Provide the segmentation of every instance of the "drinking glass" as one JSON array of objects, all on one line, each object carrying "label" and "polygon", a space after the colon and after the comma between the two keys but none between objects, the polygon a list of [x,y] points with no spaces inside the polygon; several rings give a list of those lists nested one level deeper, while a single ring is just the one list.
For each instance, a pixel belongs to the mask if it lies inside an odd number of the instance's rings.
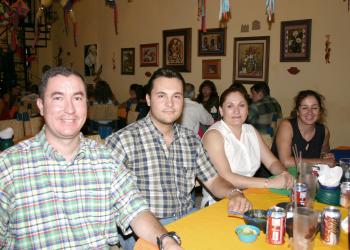
[{"label": "drinking glass", "polygon": [[312,168],[313,166],[302,163],[300,167],[299,174],[297,180],[299,183],[303,183],[307,185],[307,205],[308,207],[312,207],[313,206],[313,202],[315,198],[316,194],[317,184],[318,181],[317,176],[316,177],[313,173],[313,169]]},{"label": "drinking glass", "polygon": [[319,212],[310,208],[304,207],[296,207],[293,211],[293,233],[292,250],[312,250],[314,246],[314,239],[317,232]]},{"label": "drinking glass", "polygon": [[343,158],[339,159],[339,164],[343,171],[343,174],[341,182],[350,182],[350,158]]}]

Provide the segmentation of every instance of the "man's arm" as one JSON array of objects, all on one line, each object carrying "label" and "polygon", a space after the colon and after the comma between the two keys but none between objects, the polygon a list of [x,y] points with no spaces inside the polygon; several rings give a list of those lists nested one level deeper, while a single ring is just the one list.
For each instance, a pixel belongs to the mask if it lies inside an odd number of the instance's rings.
[{"label": "man's arm", "polygon": [[252,208],[252,206],[250,202],[244,197],[243,193],[239,191],[230,183],[223,178],[218,175],[216,175],[216,176],[210,179],[203,183],[210,192],[216,197],[221,199],[226,197],[229,199],[228,210],[232,211],[236,211],[241,213],[246,211]]},{"label": "man's arm", "polygon": [[209,112],[204,108],[202,104],[199,104],[198,112],[199,122],[204,125],[212,125],[214,122],[214,120]]},{"label": "man's arm", "polygon": [[[133,230],[139,237],[144,239],[154,244],[155,245],[157,245],[157,237],[159,237],[164,234],[168,232],[167,231],[159,222],[154,216],[152,213],[144,211],[144,212],[139,213],[131,222],[131,226]],[[176,242],[173,238],[169,237],[165,237],[162,241],[162,243],[164,247],[164,249],[169,250],[179,250],[183,249]]]}]

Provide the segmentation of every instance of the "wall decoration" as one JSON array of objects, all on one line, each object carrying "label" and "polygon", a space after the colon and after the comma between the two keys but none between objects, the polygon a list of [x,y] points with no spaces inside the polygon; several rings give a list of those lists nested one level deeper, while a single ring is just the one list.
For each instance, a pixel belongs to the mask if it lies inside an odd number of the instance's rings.
[{"label": "wall decoration", "polygon": [[275,0],[266,0],[266,10],[267,20],[269,25],[269,29],[271,29],[271,25],[273,21],[274,22],[275,3]]},{"label": "wall decoration", "polygon": [[298,74],[300,71],[297,67],[291,67],[287,70],[290,74],[294,75]]},{"label": "wall decoration", "polygon": [[297,61],[302,62],[300,61],[308,62],[310,61],[311,41],[311,31],[312,19],[304,19],[306,20],[286,21],[281,23],[281,33],[280,56],[280,61],[283,62]]},{"label": "wall decoration", "polygon": [[239,81],[249,83],[266,82],[268,81],[269,63],[269,46],[270,38],[267,36],[262,36],[260,37],[243,37],[234,39],[234,56],[233,81]]},{"label": "wall decoration", "polygon": [[202,32],[200,29],[198,32],[198,56],[225,56],[226,46],[226,29],[224,28],[216,28],[214,29],[207,29],[207,32]]},{"label": "wall decoration", "polygon": [[84,68],[85,76],[91,76],[95,75],[96,71],[97,55],[97,45],[95,44],[91,44],[89,45],[85,45],[84,48]]},{"label": "wall decoration", "polygon": [[254,20],[252,23],[252,30],[260,30],[261,26],[259,21],[258,20]]},{"label": "wall decoration", "polygon": [[221,60],[219,59],[216,59],[212,60],[203,60],[202,63],[202,78],[205,79],[221,79]]},{"label": "wall decoration", "polygon": [[249,32],[249,25],[247,24],[242,24],[241,27],[241,32],[244,33]]},{"label": "wall decoration", "polygon": [[159,51],[159,44],[157,43],[154,43],[150,44],[141,44],[140,47],[140,65],[141,67],[150,66],[157,66],[159,65],[158,61],[159,55],[158,49]]},{"label": "wall decoration", "polygon": [[163,67],[171,67],[181,72],[191,72],[191,42],[192,28],[185,28],[187,29],[163,30]]},{"label": "wall decoration", "polygon": [[326,35],[325,48],[325,58],[326,64],[329,64],[330,62],[330,54],[331,50],[330,45],[331,44],[330,39],[330,35]]},{"label": "wall decoration", "polygon": [[221,24],[225,25],[229,20],[231,18],[230,7],[230,1],[228,0],[220,0],[220,15],[219,13],[220,24]]},{"label": "wall decoration", "polygon": [[201,22],[201,30],[204,32],[206,32],[206,0],[198,0],[198,9],[197,20],[200,20]]},{"label": "wall decoration", "polygon": [[135,49],[133,48],[122,48],[121,51],[121,74],[133,75],[135,72]]}]

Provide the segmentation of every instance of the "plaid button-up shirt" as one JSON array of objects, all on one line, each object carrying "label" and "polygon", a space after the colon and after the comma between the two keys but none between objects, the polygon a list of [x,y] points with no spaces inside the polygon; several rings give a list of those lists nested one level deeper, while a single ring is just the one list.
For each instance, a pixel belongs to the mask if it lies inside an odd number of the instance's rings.
[{"label": "plaid button-up shirt", "polygon": [[33,138],[16,145],[0,154],[0,249],[108,249],[108,244],[114,244],[118,241],[116,228],[117,224],[125,231],[130,231],[129,225],[132,220],[139,212],[148,210],[147,202],[141,195],[132,181],[132,174],[122,164],[117,162],[106,147],[95,142],[81,137],[80,150],[71,162],[67,162],[46,140],[44,129]]},{"label": "plaid button-up shirt", "polygon": [[215,176],[216,172],[207,155],[198,136],[191,131],[178,124],[173,124],[174,135],[173,142],[169,145],[166,144],[160,131],[156,128],[151,120],[149,114],[145,118],[138,121],[119,131],[107,138],[106,144],[114,149],[114,154],[124,163],[126,167],[134,172],[137,185],[139,189],[149,202],[151,211],[159,218],[165,218],[175,216],[182,216],[189,212],[193,207],[193,202],[191,198],[191,191],[195,184],[196,176],[202,183]]}]

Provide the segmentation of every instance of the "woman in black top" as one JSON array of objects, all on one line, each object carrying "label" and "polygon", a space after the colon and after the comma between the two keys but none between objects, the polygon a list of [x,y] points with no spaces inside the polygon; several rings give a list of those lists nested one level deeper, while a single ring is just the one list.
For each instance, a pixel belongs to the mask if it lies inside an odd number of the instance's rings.
[{"label": "woman in black top", "polygon": [[219,108],[219,98],[215,84],[211,81],[210,80],[206,80],[201,83],[201,84],[199,88],[199,93],[196,99],[197,102],[202,104],[207,111],[211,114],[215,122],[216,121],[220,119]]},{"label": "woman in black top", "polygon": [[325,125],[321,123],[325,110],[323,101],[324,97],[316,92],[311,90],[300,91],[295,98],[295,106],[293,112],[297,115],[295,117],[281,121],[272,148],[272,150],[285,166],[296,166],[292,149],[293,145],[297,146],[298,154],[301,150],[302,156],[302,161],[307,163],[314,164],[321,163],[323,164],[334,165],[335,163],[334,155],[330,153],[329,139],[330,137],[329,129]]}]

